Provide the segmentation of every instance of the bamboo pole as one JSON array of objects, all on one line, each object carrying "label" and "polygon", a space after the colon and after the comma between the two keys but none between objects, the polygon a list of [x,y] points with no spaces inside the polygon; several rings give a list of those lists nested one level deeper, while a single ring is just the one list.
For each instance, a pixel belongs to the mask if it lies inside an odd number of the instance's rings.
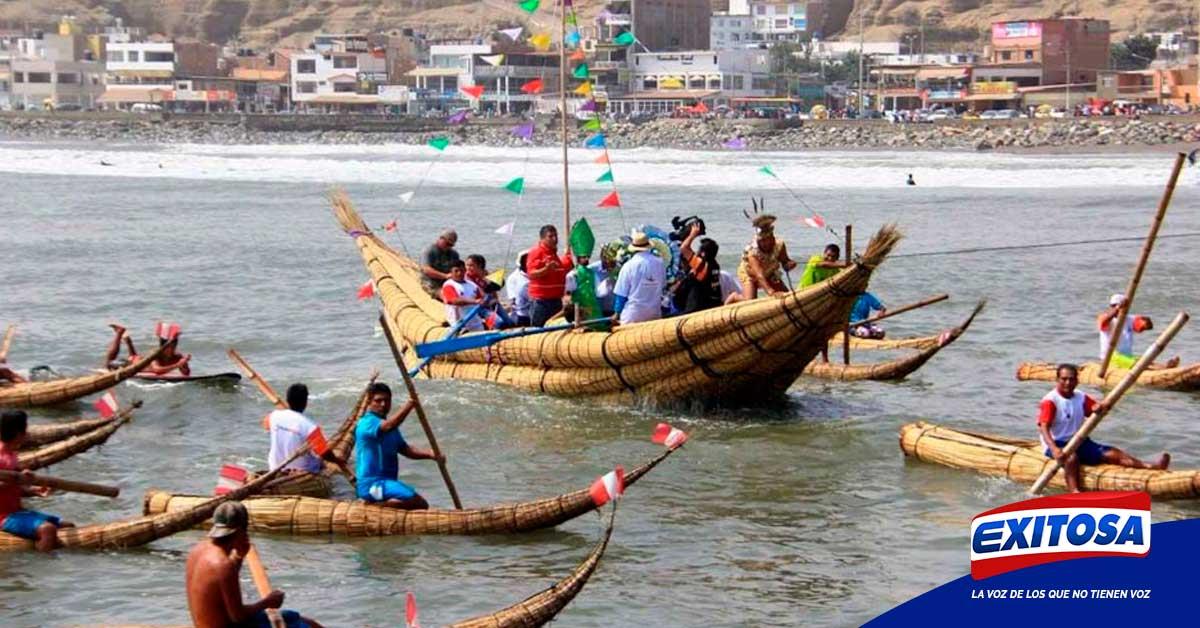
[{"label": "bamboo pole", "polygon": [[[851,327],[848,323],[843,332],[843,360],[845,365],[850,365],[850,347]],[[848,265],[852,262],[852,225],[848,224],[845,227],[845,261]]]},{"label": "bamboo pole", "polygon": [[[270,584],[268,575],[255,546],[251,545],[245,557],[245,562],[249,568],[255,587],[261,599],[270,595],[273,590]],[[272,628],[285,628],[285,623],[278,609],[267,609],[266,612],[270,621]]]},{"label": "bamboo pole", "polygon": [[851,322],[851,326],[870,324],[910,311],[941,302],[949,298],[949,294],[940,294],[915,303],[909,304],[863,320]]},{"label": "bamboo pole", "polygon": [[0,479],[10,483],[17,483],[22,485],[39,486],[44,486],[70,492],[82,493],[113,498],[119,496],[120,489],[117,487],[64,479],[35,474],[24,475],[21,471],[0,470]]},{"label": "bamboo pole", "polygon": [[7,358],[13,337],[16,331],[16,325],[9,325],[6,329],[2,343],[0,343],[0,363],[6,363]]},{"label": "bamboo pole", "polygon": [[[1074,453],[1080,445],[1100,423],[1107,414],[1134,384],[1138,378],[1162,352],[1167,345],[1189,320],[1189,315],[1185,312],[1180,312],[1163,332],[1143,354],[1132,369],[1127,373],[1113,390],[1109,392],[1102,402],[1103,412],[1094,412],[1089,416],[1063,449],[1060,458],[1064,458]],[[1061,467],[1060,459],[1052,459],[1029,491],[1030,495],[1040,493]]]},{"label": "bamboo pole", "polygon": [[449,474],[446,463],[423,408],[411,376],[406,368],[403,357],[393,337],[384,315],[381,313],[380,320],[395,361],[403,377],[410,399],[413,403],[419,420],[434,453],[439,458],[437,462],[439,469],[456,509],[462,511],[462,505],[455,486]]},{"label": "bamboo pole", "polygon": [[1159,204],[1152,226],[1141,251],[1135,270],[1125,293],[1125,304],[1120,308],[1115,327],[1112,332],[1108,348],[1102,360],[1098,375],[1102,380],[1105,376],[1113,354],[1119,343],[1121,335],[1141,279],[1166,212],[1170,204],[1177,181],[1186,158],[1186,154],[1181,152],[1177,154],[1173,169]]},{"label": "bamboo pole", "polygon": [[559,52],[560,104],[561,114],[560,123],[562,150],[563,174],[563,186],[564,236],[569,239],[571,226],[570,213],[569,170],[568,161],[568,136],[566,86],[566,62],[565,43],[567,20],[567,5],[559,4],[561,14]]}]

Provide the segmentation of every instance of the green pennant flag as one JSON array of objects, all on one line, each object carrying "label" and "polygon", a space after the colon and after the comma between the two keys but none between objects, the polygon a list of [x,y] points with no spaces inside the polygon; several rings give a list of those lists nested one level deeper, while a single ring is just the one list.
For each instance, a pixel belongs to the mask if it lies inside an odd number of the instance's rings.
[{"label": "green pennant flag", "polygon": [[589,69],[587,63],[582,63],[575,67],[572,74],[574,78],[587,80],[589,76]]},{"label": "green pennant flag", "polygon": [[614,38],[613,43],[623,46],[630,46],[637,40],[631,32],[626,31],[621,33]]},{"label": "green pennant flag", "polygon": [[609,169],[595,181],[597,182],[613,182],[613,173],[611,169]]},{"label": "green pennant flag", "polygon": [[567,15],[566,19],[567,23],[574,26],[578,26],[576,14],[573,11]]},{"label": "green pennant flag", "polygon": [[599,118],[594,118],[587,120],[581,128],[584,130],[593,131],[600,131],[602,127]]},{"label": "green pennant flag", "polygon": [[595,245],[595,240],[594,235],[588,223],[585,218],[580,218],[572,227],[569,239],[572,252],[577,256],[586,256],[590,257]]},{"label": "green pennant flag", "polygon": [[451,141],[448,137],[440,136],[432,139],[428,142],[428,145],[440,151],[444,151],[445,148],[450,145]]},{"label": "green pennant flag", "polygon": [[540,0],[525,0],[521,2],[520,1],[519,5],[521,9],[531,14],[537,11],[540,5]]},{"label": "green pennant flag", "polygon": [[764,166],[759,168],[758,172],[773,177],[777,177],[770,166]]},{"label": "green pennant flag", "polygon": [[504,189],[519,195],[523,193],[524,177],[519,177],[512,180],[504,186]]}]

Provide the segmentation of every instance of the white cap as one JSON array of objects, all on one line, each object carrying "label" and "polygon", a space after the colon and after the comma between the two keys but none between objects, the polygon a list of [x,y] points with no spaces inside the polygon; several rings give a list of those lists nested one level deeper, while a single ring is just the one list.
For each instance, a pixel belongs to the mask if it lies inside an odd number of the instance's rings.
[{"label": "white cap", "polygon": [[1123,304],[1126,300],[1125,295],[1117,293],[1110,296],[1109,303],[1110,306],[1118,306]]}]

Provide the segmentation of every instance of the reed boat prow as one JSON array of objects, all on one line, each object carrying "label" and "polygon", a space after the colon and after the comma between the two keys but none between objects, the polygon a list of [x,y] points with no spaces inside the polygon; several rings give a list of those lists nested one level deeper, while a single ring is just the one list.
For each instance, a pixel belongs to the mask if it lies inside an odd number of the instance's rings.
[{"label": "reed boat prow", "polygon": [[153,352],[143,357],[136,362],[115,370],[79,377],[47,381],[0,385],[0,408],[26,408],[58,404],[74,400],[112,387],[144,370],[165,349],[161,346]]},{"label": "reed boat prow", "polygon": [[[1146,370],[1136,379],[1135,386],[1180,391],[1193,391],[1200,390],[1200,362],[1174,368]],[[1079,384],[1107,389],[1115,387],[1129,371],[1112,366],[1107,371],[1104,378],[1099,377],[1100,364],[1096,362],[1085,362],[1078,365]],[[1021,381],[1042,381],[1053,382],[1056,378],[1057,364],[1051,363],[1024,362],[1018,365],[1016,378]]]},{"label": "reed boat prow", "polygon": [[[872,239],[860,260],[826,281],[804,289],[671,318],[622,326],[608,332],[563,330],[503,340],[491,346],[438,357],[422,370],[427,377],[483,380],[556,395],[614,401],[689,402],[698,400],[720,404],[762,403],[784,393],[831,336],[842,329],[856,298],[865,290],[872,272],[902,238],[895,225],[886,225]],[[389,247],[366,226],[344,194],[335,192],[331,198],[339,224],[354,239],[377,291],[388,329],[408,358],[415,360],[414,345],[442,339],[446,331],[443,307],[422,290],[418,265]]]},{"label": "reed boat prow", "polygon": [[20,451],[18,456],[21,469],[36,470],[52,465],[104,443],[120,428],[132,420],[134,410],[142,406],[141,400],[135,402],[90,431],[53,442],[36,449]]}]

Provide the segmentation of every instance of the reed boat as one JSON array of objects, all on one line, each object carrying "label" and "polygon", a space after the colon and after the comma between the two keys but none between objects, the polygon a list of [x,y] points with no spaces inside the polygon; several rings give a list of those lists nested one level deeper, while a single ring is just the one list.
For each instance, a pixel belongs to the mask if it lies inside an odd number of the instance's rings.
[{"label": "reed boat", "polygon": [[[292,472],[280,475],[263,487],[259,494],[264,495],[279,495],[302,496],[324,498],[333,495],[333,476],[322,473]],[[259,476],[262,472],[251,475],[251,479]]]},{"label": "reed boat", "polygon": [[[860,260],[828,280],[808,288],[677,317],[622,326],[610,331],[578,332],[563,330],[506,339],[485,348],[462,351],[433,359],[421,370],[428,378],[482,380],[555,395],[624,402],[643,400],[653,402],[700,401],[719,404],[758,404],[783,395],[827,341],[844,326],[856,298],[866,289],[870,276],[902,237],[893,225],[887,225],[873,237]],[[414,345],[444,338],[447,328],[443,305],[427,295],[421,285],[419,264],[389,247],[368,228],[345,195],[337,191],[330,197],[339,223],[354,240],[377,291],[388,332],[408,360],[416,364]]]},{"label": "reed boat", "polygon": [[133,419],[133,409],[142,406],[140,401],[126,408],[100,426],[88,432],[57,441],[36,449],[19,451],[18,456],[20,467],[26,470],[35,470],[51,465],[88,450],[107,441],[119,428]]},{"label": "reed boat", "polygon": [[[845,365],[832,360],[828,363],[814,361],[807,366],[804,372],[804,376],[843,381],[874,380],[899,380],[916,371],[943,348],[957,340],[967,329],[986,303],[980,302],[962,324],[932,337],[935,341],[916,353],[885,362]],[[835,351],[831,342],[830,351]]]},{"label": "reed boat", "polygon": [[135,362],[115,370],[78,377],[39,382],[30,382],[18,384],[0,384],[0,408],[25,408],[52,405],[68,402],[110,388],[123,381],[132,377],[145,368],[161,353],[164,347],[160,347],[155,351]]},{"label": "reed boat", "polygon": [[[520,533],[553,527],[596,509],[588,487],[558,496],[534,501],[472,509],[407,511],[373,505],[360,501],[342,501],[296,496],[257,497],[243,501],[250,514],[250,531],[303,536],[317,535],[368,536],[469,535]],[[143,514],[153,515],[190,509],[206,498],[198,496],[178,495],[152,490],[145,493]],[[625,487],[629,487],[672,453],[670,449],[625,476]]]},{"label": "reed boat", "polygon": [[[1040,441],[1016,439],[957,430],[924,422],[905,424],[900,430],[900,446],[905,455],[924,461],[959,469],[974,470],[988,475],[1006,477],[1023,484],[1033,484],[1052,461],[1044,455]],[[1100,465],[1080,465],[1081,487],[1086,490],[1127,491],[1146,491],[1156,499],[1192,499],[1200,496],[1200,469],[1182,470],[1146,470],[1104,464]],[[1064,473],[1060,470],[1050,482],[1050,486],[1065,489]]]},{"label": "reed boat", "polygon": [[112,418],[94,418],[92,419],[81,419],[74,421],[56,424],[40,424],[28,426],[25,440],[22,444],[22,449],[32,449],[91,431],[110,422]]},{"label": "reed boat", "polygon": [[[76,527],[60,528],[58,535],[61,547],[87,550],[120,549],[140,546],[194,527],[209,519],[218,506],[227,500],[243,500],[254,494],[278,475],[276,470],[223,495],[199,500],[193,507],[159,515],[144,516],[103,524],[84,525]],[[35,548],[32,541],[0,531],[0,551],[26,550]]]},{"label": "reed boat", "polygon": [[[850,336],[850,350],[862,351],[912,349],[922,351],[938,345],[941,333],[932,335],[906,338],[869,339]],[[842,350],[844,339],[844,332],[839,332],[828,341],[827,347],[830,352]]]},{"label": "reed boat", "polygon": [[[1169,369],[1146,370],[1135,381],[1135,386],[1180,391],[1193,391],[1200,390],[1200,362]],[[1084,385],[1105,388],[1114,388],[1129,371],[1111,365],[1103,378],[1099,377],[1100,366],[1099,362],[1087,362],[1079,365],[1079,383]],[[1023,381],[1035,380],[1053,382],[1056,378],[1057,364],[1025,362],[1018,366],[1017,379]]]}]

